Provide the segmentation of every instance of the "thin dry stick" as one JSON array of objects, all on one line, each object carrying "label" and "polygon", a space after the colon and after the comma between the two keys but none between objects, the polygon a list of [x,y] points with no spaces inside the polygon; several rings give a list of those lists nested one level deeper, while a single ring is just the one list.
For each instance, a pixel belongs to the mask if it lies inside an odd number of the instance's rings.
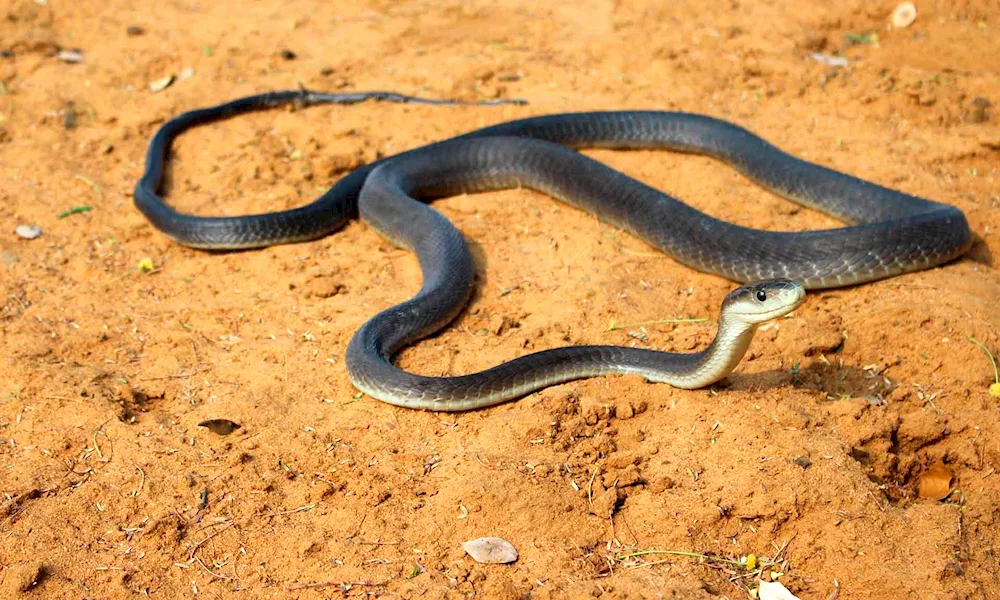
[{"label": "thin dry stick", "polygon": [[744,565],[738,561],[699,553],[675,550],[644,550],[617,556],[616,558],[620,560],[648,555],[655,555],[662,554],[703,559],[708,561],[725,563],[743,567]]},{"label": "thin dry stick", "polygon": [[343,591],[348,591],[352,586],[365,587],[371,587],[384,586],[388,582],[354,581],[336,581],[331,580],[327,581],[299,584],[295,584],[287,587],[289,591],[305,589],[315,589],[333,586],[337,586]]},{"label": "thin dry stick", "polygon": [[103,453],[97,441],[98,434],[102,432],[103,427],[109,422],[110,422],[111,418],[109,418],[100,425],[94,432],[92,438],[95,449],[99,457],[103,459],[105,458]]},{"label": "thin dry stick", "polygon": [[140,481],[138,486],[136,490],[135,490],[130,494],[134,497],[139,495],[142,490],[144,486],[145,480],[145,474],[142,468],[137,465],[135,465],[140,474]]},{"label": "thin dry stick", "polygon": [[218,574],[209,569],[200,558],[196,556],[195,559],[198,564],[210,575],[215,578],[226,580],[231,580],[234,578],[224,575]]},{"label": "thin dry stick", "polygon": [[598,464],[595,468],[594,472],[591,477],[588,484],[588,503],[591,507],[593,504],[593,483],[600,468]]},{"label": "thin dry stick", "polygon": [[692,323],[700,323],[709,321],[707,317],[697,317],[693,318],[679,318],[663,319],[639,322],[630,324],[617,324],[613,320],[606,331],[614,331],[648,325],[663,324]]},{"label": "thin dry stick", "polygon": [[210,534],[205,538],[201,541],[196,544],[189,553],[189,559],[195,558],[195,555],[198,549],[205,543],[217,535],[227,530],[234,525],[234,522],[230,522],[220,529]]},{"label": "thin dry stick", "polygon": [[316,507],[317,503],[312,503],[290,510],[271,513],[265,514],[261,516],[267,517],[271,517],[291,514],[295,513],[304,512],[312,509]]}]

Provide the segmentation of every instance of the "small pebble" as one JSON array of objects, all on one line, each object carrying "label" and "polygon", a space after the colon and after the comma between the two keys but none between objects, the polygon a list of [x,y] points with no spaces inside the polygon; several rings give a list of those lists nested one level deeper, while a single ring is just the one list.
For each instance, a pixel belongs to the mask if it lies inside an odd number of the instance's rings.
[{"label": "small pebble", "polygon": [[150,91],[154,93],[164,90],[172,84],[174,80],[174,75],[169,75],[167,76],[150,82],[148,86]]},{"label": "small pebble", "polygon": [[917,14],[916,8],[914,4],[910,2],[905,2],[898,5],[894,10],[891,17],[892,25],[896,28],[904,28],[909,26],[915,21]]},{"label": "small pebble", "polygon": [[281,57],[286,60],[293,60],[297,58],[297,54],[289,49],[283,49],[280,53]]},{"label": "small pebble", "polygon": [[513,562],[517,560],[518,556],[517,550],[507,541],[497,537],[484,537],[460,543],[464,550],[475,560],[480,563],[504,564]]},{"label": "small pebble", "polygon": [[222,436],[228,435],[241,428],[241,425],[231,420],[219,418],[221,419],[212,419],[203,421],[198,423],[198,427],[203,427],[216,434]]},{"label": "small pebble", "polygon": [[18,236],[29,240],[37,238],[42,235],[42,231],[37,225],[20,225],[16,227],[15,232]]},{"label": "small pebble", "polygon": [[130,36],[140,36],[146,33],[143,27],[136,25],[129,25],[126,29],[126,34]]},{"label": "small pebble", "polygon": [[83,56],[81,52],[76,50],[62,50],[57,53],[56,57],[60,60],[64,62],[71,63],[79,63],[83,61]]}]

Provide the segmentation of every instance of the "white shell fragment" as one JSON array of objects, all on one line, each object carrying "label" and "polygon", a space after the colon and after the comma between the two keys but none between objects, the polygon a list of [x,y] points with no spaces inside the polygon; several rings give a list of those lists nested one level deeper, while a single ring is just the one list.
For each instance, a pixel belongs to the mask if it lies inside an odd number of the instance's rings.
[{"label": "white shell fragment", "polygon": [[800,600],[794,595],[782,584],[776,581],[761,581],[759,586],[758,595],[758,600]]},{"label": "white shell fragment", "polygon": [[170,75],[153,81],[148,84],[149,90],[154,93],[159,92],[165,89],[173,83],[175,78],[174,75]]},{"label": "white shell fragment", "polygon": [[480,563],[505,564],[513,562],[517,560],[518,556],[517,550],[507,541],[497,537],[484,537],[460,543],[464,550],[476,561]]},{"label": "white shell fragment", "polygon": [[37,225],[20,225],[15,228],[15,233],[22,238],[30,240],[37,238],[42,235],[42,231]]},{"label": "white shell fragment", "polygon": [[846,58],[831,55],[823,53],[811,53],[810,57],[817,62],[826,66],[837,67],[847,67],[849,63]]},{"label": "white shell fragment", "polygon": [[55,55],[58,59],[64,62],[71,63],[79,63],[83,61],[83,54],[76,50],[61,50]]},{"label": "white shell fragment", "polygon": [[891,17],[891,21],[894,28],[904,28],[909,26],[915,21],[917,14],[916,8],[914,4],[910,2],[905,2],[898,5],[894,10]]}]

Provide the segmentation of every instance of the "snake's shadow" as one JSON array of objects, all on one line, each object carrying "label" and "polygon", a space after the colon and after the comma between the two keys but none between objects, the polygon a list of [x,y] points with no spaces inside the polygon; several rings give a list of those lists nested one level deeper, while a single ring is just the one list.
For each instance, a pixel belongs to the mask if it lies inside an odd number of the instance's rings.
[{"label": "snake's shadow", "polygon": [[846,363],[838,359],[831,359],[824,362],[820,360],[813,360],[810,364],[800,367],[800,363],[796,363],[789,369],[765,371],[754,373],[734,373],[713,385],[713,389],[719,390],[756,392],[784,388],[792,388],[800,390],[810,390],[816,393],[818,402],[841,401],[854,398],[864,398],[874,405],[884,404],[890,392],[897,388],[898,384],[886,375],[878,371],[876,366],[865,367]]},{"label": "snake's shadow", "polygon": [[974,233],[973,237],[974,241],[972,246],[969,251],[965,254],[964,259],[990,267],[994,266],[995,262],[993,254],[989,246],[986,242],[984,238],[979,235]]}]

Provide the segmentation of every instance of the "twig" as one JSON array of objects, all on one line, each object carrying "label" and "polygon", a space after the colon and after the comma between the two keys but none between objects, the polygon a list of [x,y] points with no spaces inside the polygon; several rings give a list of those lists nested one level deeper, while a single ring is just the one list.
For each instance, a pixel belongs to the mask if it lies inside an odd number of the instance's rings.
[{"label": "twig", "polygon": [[133,491],[131,495],[134,497],[139,495],[142,490],[144,486],[145,478],[145,474],[142,468],[137,465],[135,465],[140,474],[141,478],[137,489]]},{"label": "twig", "polygon": [[194,546],[189,553],[189,559],[195,558],[196,553],[199,548],[205,543],[217,535],[227,530],[235,524],[231,520],[222,528],[210,534],[205,538]]},{"label": "twig", "polygon": [[599,465],[595,467],[595,469],[589,481],[588,486],[588,503],[591,507],[593,504],[593,483],[600,468]]},{"label": "twig", "polygon": [[199,557],[195,556],[196,562],[210,575],[215,578],[226,580],[231,580],[234,578],[224,575],[218,574],[209,569]]},{"label": "twig", "polygon": [[693,552],[673,550],[644,550],[616,556],[616,559],[621,560],[648,555],[657,555],[662,554],[703,559],[707,561],[721,562],[738,566],[745,567],[741,562],[729,559]]},{"label": "twig", "polygon": [[291,514],[311,510],[316,507],[317,503],[312,503],[290,510],[271,513],[267,513],[261,516],[267,517],[271,517]]},{"label": "twig", "polygon": [[[104,196],[101,187],[92,180],[80,174],[77,174],[73,177],[85,183],[91,187],[97,194],[102,200]],[[88,206],[86,210],[91,210]]]},{"label": "twig", "polygon": [[105,425],[110,422],[111,418],[109,418],[101,424],[94,432],[93,437],[92,436],[94,446],[99,458],[104,459],[104,455],[97,441],[97,437]]},{"label": "twig", "polygon": [[289,591],[305,589],[315,589],[333,586],[337,586],[344,592],[349,591],[353,586],[364,587],[373,587],[384,586],[388,582],[356,581],[336,581],[331,580],[327,581],[300,584],[296,584],[286,587]]},{"label": "twig", "polygon": [[617,324],[616,322],[612,321],[606,331],[613,331],[644,326],[647,325],[664,324],[685,323],[700,323],[710,320],[706,317],[698,317],[694,318],[683,318],[663,319],[639,322],[630,324]]},{"label": "twig", "polygon": [[985,344],[977,339],[967,335],[967,339],[982,349],[989,359],[993,367],[995,383],[1000,383],[1000,369],[998,369],[998,364],[992,353]]},{"label": "twig", "polygon": [[834,578],[834,590],[828,598],[827,600],[838,600],[840,593],[840,585],[838,580]]}]

